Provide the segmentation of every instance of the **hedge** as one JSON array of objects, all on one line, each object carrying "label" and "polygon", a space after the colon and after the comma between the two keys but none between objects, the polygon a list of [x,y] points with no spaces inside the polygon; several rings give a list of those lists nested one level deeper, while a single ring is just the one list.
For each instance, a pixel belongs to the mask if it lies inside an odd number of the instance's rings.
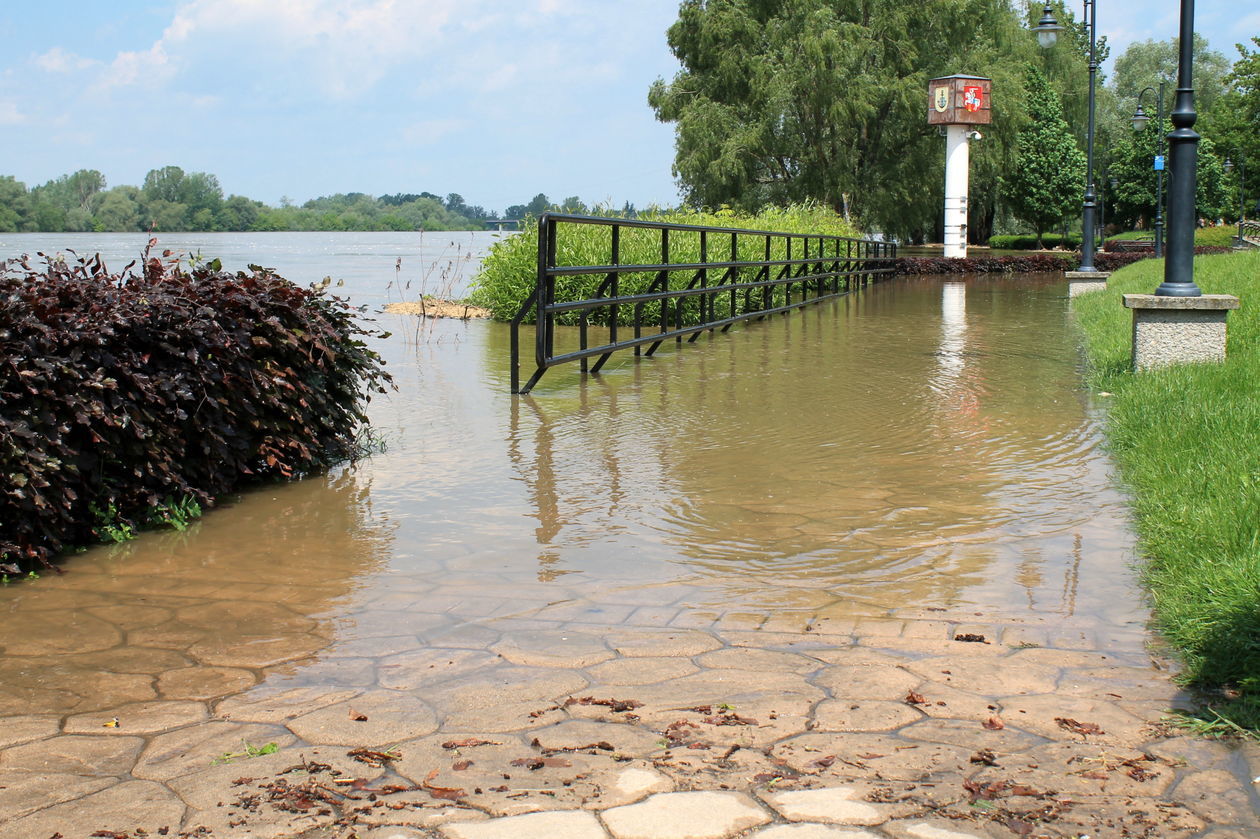
[{"label": "hedge", "polygon": [[1041,246],[1038,242],[1036,235],[1022,234],[1016,235],[995,235],[990,237],[988,243],[990,248],[1002,250],[1035,250],[1043,248],[1048,249],[1058,247],[1070,249],[1080,248],[1081,238],[1080,234],[1069,234],[1065,237],[1058,234],[1044,234],[1041,238]]},{"label": "hedge", "polygon": [[207,504],[249,482],[296,477],[355,455],[357,434],[367,422],[364,403],[391,383],[379,356],[362,340],[375,332],[358,324],[347,302],[294,284],[259,266],[228,274],[217,260],[188,269],[168,252],[153,257],[151,240],[138,269],[111,274],[100,258],[45,258],[41,268],[25,257],[0,263],[0,562],[27,568],[46,563],[62,550],[160,519],[162,510],[190,503]]},{"label": "hedge", "polygon": [[[973,258],[918,257],[902,257],[892,261],[896,273],[902,275],[967,274],[978,273],[1020,273],[1061,272],[1075,269],[1080,260],[1079,254],[1042,254],[1022,256],[984,256]],[[1141,260],[1154,257],[1151,251],[1132,252],[1095,252],[1094,265],[1100,271],[1112,271]],[[1199,247],[1195,249],[1196,255],[1228,252],[1228,248],[1208,247]]]}]

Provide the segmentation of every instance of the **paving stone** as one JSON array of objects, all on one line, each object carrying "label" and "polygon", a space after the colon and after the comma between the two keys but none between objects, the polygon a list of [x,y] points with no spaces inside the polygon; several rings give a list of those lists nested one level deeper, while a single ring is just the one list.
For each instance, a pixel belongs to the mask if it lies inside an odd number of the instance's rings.
[{"label": "paving stone", "polygon": [[1055,694],[1109,701],[1146,699],[1167,702],[1181,691],[1166,675],[1147,668],[1112,666],[1092,668],[1071,668],[1064,670],[1056,689]]},{"label": "paving stone", "polygon": [[182,699],[207,700],[238,693],[252,686],[257,682],[257,678],[251,671],[233,668],[201,667],[185,667],[163,672],[158,678],[156,687],[160,695],[165,699]]},{"label": "paving stone", "polygon": [[700,668],[687,658],[650,657],[617,659],[587,668],[587,672],[602,686],[615,687],[658,683],[678,678],[699,672]]},{"label": "paving stone", "polygon": [[457,626],[449,627],[427,631],[422,636],[428,647],[446,649],[487,650],[502,637],[503,633],[495,628],[493,624],[488,626],[480,624],[470,625],[465,624]]},{"label": "paving stone", "polygon": [[613,658],[614,654],[597,635],[566,631],[554,630],[509,634],[490,649],[512,663],[527,666],[584,668]]},{"label": "paving stone", "polygon": [[755,631],[722,631],[719,636],[726,646],[735,648],[768,649],[783,651],[795,651],[812,656],[815,650],[832,649],[853,644],[849,636],[822,636],[814,632],[794,634],[780,632],[770,632],[763,628]]},{"label": "paving stone", "polygon": [[904,622],[902,637],[907,638],[918,638],[939,640],[952,637],[952,626],[948,622],[931,620],[909,620]]},{"label": "paving stone", "polygon": [[[1073,738],[1095,743],[1134,745],[1150,739],[1146,731],[1146,723],[1113,703],[1055,695],[1009,697],[1001,700],[1002,718],[1015,727],[1053,740]],[[1103,734],[1076,734],[1059,723],[1058,718],[1096,725],[1103,729]]]},{"label": "paving stone", "polygon": [[893,638],[901,636],[905,628],[905,623],[897,619],[885,619],[863,618],[856,621],[852,634],[859,637],[872,637]]},{"label": "paving stone", "polygon": [[639,710],[643,725],[649,727],[660,736],[670,726],[681,721],[691,724],[695,740],[715,747],[737,745],[747,748],[758,748],[807,730],[814,702],[813,698],[787,693],[770,692],[733,697],[727,702],[666,709],[643,708]]},{"label": "paving stone", "polygon": [[174,617],[174,609],[151,605],[144,605],[136,603],[130,603],[126,605],[117,605],[95,606],[88,609],[91,614],[108,622],[125,631],[155,626],[170,620]]},{"label": "paving stone", "polygon": [[486,671],[502,665],[502,657],[487,651],[436,649],[426,649],[389,657],[379,662],[378,667],[380,683],[383,687],[400,690],[409,690],[425,688],[457,679],[467,678],[474,674],[482,675]]},{"label": "paving stone", "polygon": [[637,802],[649,795],[673,791],[674,783],[668,776],[654,769],[640,766],[628,766],[616,774],[612,784],[604,788],[597,806],[604,808],[623,806]]},{"label": "paving stone", "polygon": [[423,649],[429,646],[414,634],[361,638],[339,639],[323,653],[324,657],[345,658],[378,658],[398,655]]},{"label": "paving stone", "polygon": [[1171,793],[1177,801],[1184,804],[1203,820],[1210,824],[1260,827],[1260,821],[1253,806],[1249,792],[1232,772],[1221,770],[1207,770],[1193,773],[1181,779]]},{"label": "paving stone", "polygon": [[299,615],[279,603],[251,600],[222,600],[213,603],[193,605],[178,609],[175,616],[176,620],[188,626],[198,627],[217,632],[226,627],[231,627],[233,633],[243,636],[262,636],[270,634],[296,634],[308,632],[316,627],[316,621]]},{"label": "paving stone", "polygon": [[[935,657],[905,664],[905,668],[928,680],[978,694],[1001,696],[1050,693],[1054,691],[1058,676],[1058,669],[1035,665],[1016,666],[1008,660],[987,660]],[[978,645],[950,642],[961,648]]]},{"label": "paving stone", "polygon": [[736,707],[755,701],[781,696],[792,696],[816,701],[824,698],[823,690],[809,682],[805,674],[725,669],[715,669],[657,684],[637,687],[629,697],[643,702],[645,707],[638,712],[645,716],[655,712],[726,703]]},{"label": "paving stone", "polygon": [[821,789],[797,790],[761,794],[762,799],[784,818],[794,822],[808,821],[835,824],[869,826],[880,824],[887,820],[886,808],[881,808],[861,800],[861,791],[848,785]]},{"label": "paving stone", "polygon": [[702,791],[658,794],[640,803],[606,810],[603,814],[603,821],[615,839],[724,839],[771,821],[770,816],[743,793]]},{"label": "paving stone", "polygon": [[810,655],[827,663],[849,667],[866,666],[883,666],[896,668],[915,657],[910,655],[902,655],[893,650],[877,650],[869,647],[853,646],[838,646],[811,651]]},{"label": "paving stone", "polygon": [[65,803],[56,805],[0,826],[0,839],[36,839],[60,833],[72,836],[86,836],[104,830],[130,834],[140,829],[147,830],[150,836],[165,828],[172,834],[178,832],[185,812],[184,806],[175,794],[160,784],[143,781],[128,781]]},{"label": "paving stone", "polygon": [[431,829],[450,823],[485,822],[490,817],[478,811],[454,807],[431,808],[426,801],[403,795],[389,797],[389,804],[411,804],[412,809],[376,811],[356,816],[356,833],[359,825],[375,826],[366,833],[359,833],[361,839],[432,839],[435,835]]},{"label": "paving stone", "polygon": [[930,717],[948,719],[964,719],[982,722],[996,715],[1000,716],[1001,710],[996,698],[959,690],[939,682],[925,681],[914,689],[926,700],[924,704],[915,704],[915,709]]},{"label": "paving stone", "polygon": [[645,728],[624,724],[583,720],[569,720],[555,725],[531,730],[531,735],[544,750],[572,750],[603,742],[613,746],[616,754],[638,757],[642,757],[659,749],[660,735]]},{"label": "paving stone", "polygon": [[910,740],[944,743],[975,750],[988,749],[1000,755],[1020,752],[1044,743],[1043,739],[1011,727],[995,730],[987,728],[979,720],[929,719],[901,729],[899,735]]},{"label": "paving stone", "polygon": [[580,812],[559,812],[533,813],[477,823],[461,823],[444,825],[439,830],[446,839],[607,839],[608,835],[593,814]]},{"label": "paving stone", "polygon": [[60,717],[53,715],[24,715],[22,716],[7,716],[0,719],[0,748],[6,748],[57,734],[60,728]]},{"label": "paving stone", "polygon": [[[827,734],[810,732],[777,744],[773,753],[799,772],[825,777],[895,781],[919,781],[931,775],[942,772],[965,774],[970,771],[969,757],[975,751],[945,744],[908,742],[899,738],[876,734]],[[828,765],[820,768],[818,760],[832,758]]]},{"label": "paving stone", "polygon": [[943,638],[930,638],[908,637],[893,638],[881,636],[864,636],[858,640],[859,647],[880,650],[906,657],[922,658],[931,657],[945,657],[951,659],[993,659],[1002,657],[1009,653],[1009,649],[1000,645],[974,642],[964,642]]},{"label": "paving stone", "polygon": [[891,731],[924,718],[922,713],[904,702],[869,700],[826,700],[815,708],[813,730],[847,732],[870,731]]},{"label": "paving stone", "polygon": [[[46,773],[0,768],[0,811],[6,819],[14,819],[44,808],[92,794],[115,784],[117,779],[100,776],[92,777],[61,773]],[[32,838],[18,834],[23,839]]]},{"label": "paving stone", "polygon": [[1126,796],[1153,797],[1162,795],[1172,784],[1176,774],[1159,759],[1147,760],[1142,751],[1114,746],[1091,743],[1060,743],[1046,744],[1002,760],[1000,766],[983,768],[972,776],[973,780],[982,783],[1018,778],[1019,782],[1037,790],[1050,790],[1073,797],[1082,796]]},{"label": "paving stone", "polygon": [[117,735],[121,736],[156,733],[206,720],[209,714],[204,703],[192,701],[153,701],[123,705],[107,710],[75,715],[65,720],[64,731],[69,734]]},{"label": "paving stone", "polygon": [[254,636],[239,635],[234,633],[230,636],[205,638],[188,647],[188,653],[202,664],[222,666],[260,669],[309,657],[329,646],[329,640],[317,635],[306,633],[291,633],[278,636],[269,634]]},{"label": "paving stone", "polygon": [[587,680],[575,671],[552,668],[536,668],[506,665],[477,672],[457,681],[443,683],[425,692],[425,698],[441,711],[447,713],[533,702],[541,703],[558,701],[587,687]]},{"label": "paving stone", "polygon": [[243,694],[224,699],[215,705],[215,716],[222,719],[244,722],[281,723],[310,713],[316,710],[354,698],[362,693],[362,689],[331,689],[324,687],[298,687],[292,688],[261,686]]},{"label": "paving stone", "polygon": [[905,698],[910,691],[922,682],[921,677],[897,667],[877,666],[832,666],[820,671],[814,682],[827,688],[837,700],[880,700],[897,701]]},{"label": "paving stone", "polygon": [[151,780],[165,781],[211,766],[225,755],[239,753],[248,747],[261,748],[272,742],[282,748],[294,742],[294,736],[282,727],[262,724],[245,724],[213,721],[152,737],[132,771],[135,777]]},{"label": "paving stone", "polygon": [[741,647],[720,649],[700,655],[695,661],[706,668],[781,671],[800,673],[808,673],[825,666],[818,660],[795,653]]},{"label": "paving stone", "polygon": [[119,737],[60,735],[0,751],[0,768],[51,773],[70,773],[83,776],[119,776],[128,774],[145,743],[141,737]]},{"label": "paving stone", "polygon": [[433,709],[414,695],[396,691],[378,690],[363,693],[348,701],[328,706],[288,721],[284,724],[305,742],[316,744],[335,744],[353,747],[379,747],[430,734],[438,728],[438,721]]},{"label": "paving stone", "polygon": [[896,839],[990,839],[990,835],[978,829],[971,829],[965,825],[940,819],[926,820],[917,819],[904,821],[888,822],[881,828]]},{"label": "paving stone", "polygon": [[765,828],[750,834],[748,839],[882,839],[878,835],[868,831],[817,824],[794,824],[792,825],[777,825]]},{"label": "paving stone", "polygon": [[174,650],[141,647],[125,645],[108,650],[75,656],[68,656],[59,660],[57,665],[77,672],[79,677],[104,671],[121,674],[139,674],[154,676],[164,671],[189,665],[189,659]]},{"label": "paving stone", "polygon": [[21,630],[3,634],[5,656],[48,656],[109,650],[123,641],[123,632],[112,623],[87,613],[66,609],[49,612],[23,611]]},{"label": "paving stone", "polygon": [[1162,759],[1171,765],[1181,764],[1200,769],[1224,768],[1234,755],[1234,748],[1227,743],[1190,736],[1184,736],[1143,744],[1142,750]]},{"label": "paving stone", "polygon": [[531,730],[566,719],[567,715],[554,700],[542,699],[514,703],[504,702],[486,707],[465,708],[448,711],[442,721],[442,727],[447,730],[458,731],[476,731],[502,733]]},{"label": "paving stone", "polygon": [[665,656],[670,657],[691,657],[720,648],[722,644],[717,638],[705,632],[679,629],[671,631],[664,630],[658,631],[615,631],[609,634],[608,643],[621,655],[627,657]]}]

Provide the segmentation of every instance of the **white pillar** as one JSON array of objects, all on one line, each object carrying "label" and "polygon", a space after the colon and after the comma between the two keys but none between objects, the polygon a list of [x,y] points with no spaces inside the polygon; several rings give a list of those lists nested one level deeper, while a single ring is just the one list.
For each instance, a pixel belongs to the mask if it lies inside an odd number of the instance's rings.
[{"label": "white pillar", "polygon": [[945,180],[944,256],[948,258],[965,258],[967,254],[967,232],[969,165],[969,145],[968,134],[972,127],[965,125],[948,125]]}]

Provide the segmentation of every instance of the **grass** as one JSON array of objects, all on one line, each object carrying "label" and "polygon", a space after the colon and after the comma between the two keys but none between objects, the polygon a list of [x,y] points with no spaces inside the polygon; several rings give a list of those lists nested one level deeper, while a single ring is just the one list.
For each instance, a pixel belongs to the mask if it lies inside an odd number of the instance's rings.
[{"label": "grass", "polygon": [[1078,297],[1073,305],[1085,339],[1091,387],[1111,394],[1106,430],[1110,448],[1131,496],[1144,563],[1143,578],[1150,590],[1159,629],[1184,658],[1186,682],[1216,695],[1199,719],[1206,725],[1260,729],[1260,388],[1260,251],[1196,257],[1194,277],[1205,293],[1230,293],[1242,298],[1242,309],[1229,314],[1228,359],[1222,364],[1185,365],[1139,374],[1130,371],[1131,315],[1120,303],[1123,293],[1149,293],[1162,281],[1163,260],[1142,261],[1112,274],[1107,290]]},{"label": "grass", "polygon": [[[510,320],[534,289],[537,268],[538,226],[528,221],[520,234],[499,240],[485,257],[468,299],[475,305],[488,309],[495,320]],[[783,208],[767,207],[754,215],[737,213],[727,208],[713,212],[676,211],[665,213],[640,213],[640,220],[759,230],[799,234],[816,234],[860,238],[855,229],[826,206],[807,204]],[[606,226],[560,225],[557,242],[557,265],[603,265],[609,262],[611,251],[611,230]],[[620,260],[623,265],[654,264],[661,260],[659,231],[625,228],[620,234]],[[604,280],[604,275],[564,277],[557,280],[557,299],[576,300],[591,296]],[[700,262],[699,233],[675,231],[670,237],[670,262]],[[644,290],[656,276],[654,272],[627,272],[619,277],[621,294]],[[764,258],[764,240],[753,237],[738,238],[738,258],[746,262]],[[729,237],[712,233],[708,238],[707,261],[721,261],[730,257]],[[771,259],[786,258],[784,240],[774,240]],[[559,323],[576,323],[577,314],[559,316]],[[630,319],[633,307],[623,306],[621,316],[624,323]],[[725,299],[721,296],[714,301],[720,312]],[[799,240],[794,256],[801,256]]]},{"label": "grass", "polygon": [[[1237,225],[1225,225],[1196,228],[1195,233],[1195,247],[1232,247],[1237,233]],[[1153,239],[1154,230],[1136,230],[1105,237],[1109,241],[1123,241],[1144,239],[1148,240]]]}]

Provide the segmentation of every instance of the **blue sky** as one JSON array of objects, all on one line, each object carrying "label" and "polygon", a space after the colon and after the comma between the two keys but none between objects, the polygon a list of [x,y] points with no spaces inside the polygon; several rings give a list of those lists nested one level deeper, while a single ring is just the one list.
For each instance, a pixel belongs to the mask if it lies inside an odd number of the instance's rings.
[{"label": "blue sky", "polygon": [[[665,31],[676,18],[676,0],[90,0],[4,3],[0,18],[0,174],[13,174],[31,186],[82,167],[100,169],[110,184],[140,184],[147,169],[171,164],[216,174],[225,189],[276,204],[284,195],[298,202],[331,192],[459,192],[470,203],[496,211],[545,191],[555,201],[574,194],[589,202],[674,204],[678,197],[671,173],[673,128],[656,122],[646,100],[648,85],[678,69],[665,43]],[[1110,36],[1115,56],[1132,40],[1172,38],[1177,32],[1178,0],[1099,0],[1099,29]],[[1213,47],[1235,59],[1233,44],[1260,32],[1260,10],[1247,3],[1199,0],[1196,23]]]}]

